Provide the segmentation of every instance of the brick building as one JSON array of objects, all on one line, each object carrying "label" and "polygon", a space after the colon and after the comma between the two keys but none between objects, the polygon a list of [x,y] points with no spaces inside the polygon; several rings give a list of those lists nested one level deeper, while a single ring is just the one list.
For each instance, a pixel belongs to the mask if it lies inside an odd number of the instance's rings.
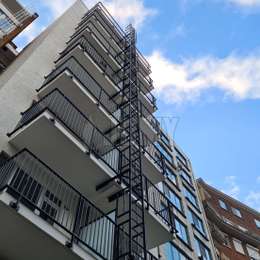
[{"label": "brick building", "polygon": [[207,184],[202,179],[198,179],[198,184],[201,197],[208,221],[210,229],[214,242],[216,250],[216,253],[221,260],[237,260],[256,259],[260,259],[260,213],[214,188]]}]

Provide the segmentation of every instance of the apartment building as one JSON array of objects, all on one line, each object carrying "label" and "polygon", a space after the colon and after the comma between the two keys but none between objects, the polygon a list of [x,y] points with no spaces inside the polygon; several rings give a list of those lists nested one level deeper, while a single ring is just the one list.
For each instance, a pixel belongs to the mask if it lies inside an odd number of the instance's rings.
[{"label": "apartment building", "polygon": [[22,6],[18,1],[14,0],[0,0],[0,73],[9,66],[12,61],[18,56],[17,46],[13,43],[13,39],[17,36],[33,22],[38,16],[37,14]]},{"label": "apartment building", "polygon": [[202,179],[198,179],[198,183],[204,207],[217,253],[219,259],[224,260],[260,260],[260,213],[214,188],[207,184]]},{"label": "apartment building", "polygon": [[154,87],[150,77],[151,67],[136,46],[136,31],[130,24],[124,31],[100,2],[89,10],[82,1],[78,0],[59,18],[36,38],[19,56],[0,77],[0,102],[1,106],[0,121],[0,211],[1,218],[0,247],[0,258],[7,259],[142,259],[156,260],[160,258],[169,259],[215,259],[202,205],[200,201],[190,162],[182,151],[161,127],[159,122],[153,114],[157,109],[156,100],[151,92]]}]

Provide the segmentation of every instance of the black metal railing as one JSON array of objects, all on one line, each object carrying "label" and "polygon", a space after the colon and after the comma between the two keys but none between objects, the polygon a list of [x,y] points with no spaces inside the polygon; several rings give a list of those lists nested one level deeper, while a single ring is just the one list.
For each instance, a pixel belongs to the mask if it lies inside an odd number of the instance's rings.
[{"label": "black metal railing", "polygon": [[162,153],[156,146],[147,136],[144,132],[141,131],[141,145],[144,153],[146,153],[151,159],[161,170],[163,175],[167,174],[166,173],[166,170],[165,157]]},{"label": "black metal railing", "polygon": [[164,193],[159,190],[147,177],[143,176],[144,197],[145,202],[147,203],[147,207],[153,208],[152,209],[156,215],[160,217],[164,223],[170,227],[171,231],[171,232],[175,232],[174,213],[174,206],[170,200],[166,197]]},{"label": "black metal railing", "polygon": [[81,37],[70,42],[70,43],[66,48],[61,54],[60,58],[64,57],[64,56],[77,46],[80,45],[83,50],[90,56],[93,61],[97,64],[104,74],[108,76],[108,77],[114,84],[120,88],[120,82],[122,82],[121,76],[115,71],[96,49],[84,35],[81,36]]},{"label": "black metal railing", "polygon": [[[110,80],[120,89],[124,88],[123,87],[123,73],[122,69],[118,70],[114,70],[110,65],[97,50],[94,46],[85,36],[86,35],[82,35],[78,38],[75,38],[71,41],[69,43],[65,50],[61,52],[60,57],[58,60],[62,58],[66,55],[77,46],[81,46],[81,47],[91,58],[99,67],[105,75],[107,75]],[[142,81],[139,78],[138,82],[140,91],[149,101],[152,105],[154,107],[156,107],[156,99]]]},{"label": "black metal railing", "polygon": [[70,40],[66,43],[69,44],[77,38],[78,38],[87,30],[97,38],[102,46],[115,60],[118,64],[119,65],[121,66],[124,61],[124,56],[122,53],[120,56],[120,52],[122,51],[117,50],[109,40],[105,37],[104,32],[101,31],[92,20],[89,20],[87,24],[83,27],[78,30],[72,35]]},{"label": "black metal railing", "polygon": [[[75,32],[71,37],[71,38],[68,42],[68,44],[73,41],[79,37],[87,30],[97,38],[102,46],[114,59],[118,64],[118,65],[122,66],[124,61],[124,58],[125,54],[123,50],[116,50],[116,49],[108,38],[105,37],[104,32],[101,31],[95,24],[92,20],[88,20],[88,22],[83,26],[79,28]],[[139,71],[143,78],[146,80],[149,85],[149,92],[153,85],[153,82],[150,76],[148,75],[152,72],[150,70],[148,73],[144,66],[143,60],[145,59],[139,51],[137,51],[137,63]]]},{"label": "black metal railing", "polygon": [[156,118],[143,103],[140,102],[140,110],[141,116],[145,118],[149,123],[152,127],[156,133],[159,133],[160,129],[160,124],[158,120]]},{"label": "black metal railing", "polygon": [[[42,87],[37,90],[39,91],[50,82],[55,78],[66,70],[68,70],[96,99],[98,103],[104,106],[105,110],[110,114],[119,122],[121,114],[117,104],[113,99],[97,82],[84,68],[77,60],[73,55],[63,62],[54,70],[48,75],[47,75]],[[157,132],[159,128],[160,123],[153,115],[144,104],[140,103],[141,107],[141,115],[149,122],[153,129]]]},{"label": "black metal railing", "polygon": [[[76,29],[77,30],[84,26],[84,25],[90,18],[94,16],[99,22],[102,26],[112,37],[117,45],[123,50],[125,46],[124,43],[126,38],[126,34],[125,33],[120,26],[110,14],[102,3],[99,3],[93,7],[90,11],[85,14],[81,21],[78,25]],[[137,48],[137,58],[138,62],[149,75],[151,73],[151,69],[150,65]]]},{"label": "black metal railing", "polygon": [[[113,212],[109,215],[105,214],[83,195],[38,158],[26,149],[24,149],[12,157],[0,167],[0,191],[6,190],[14,199],[12,206],[18,208],[20,202],[27,207],[53,227],[63,231],[68,240],[68,244],[76,243],[84,249],[89,249],[102,259],[111,260],[115,258],[114,251],[115,235],[118,231],[126,244],[129,240],[128,235],[118,228],[113,219]],[[137,253],[143,251],[138,244],[135,244],[137,259],[143,260],[145,258]],[[151,253],[147,251],[147,260],[157,260]]]},{"label": "black metal railing", "polygon": [[23,150],[6,162],[0,169],[0,186],[1,190],[5,189],[16,198],[16,203],[22,203],[32,210],[49,223],[62,229],[71,241],[79,244],[90,249],[103,259],[113,259],[113,251],[115,224],[110,217],[106,215],[94,205],[85,197],[39,159],[27,150]]},{"label": "black metal railing", "polygon": [[91,94],[96,100],[100,104],[104,107],[104,109],[118,121],[120,120],[120,110],[117,104],[103,88],[99,84],[85,69],[78,61],[74,56],[71,56],[63,62],[54,70],[47,76],[42,87],[37,91],[39,91],[55,78],[62,73],[67,70],[76,78],[87,91],[91,93]]},{"label": "black metal railing", "polygon": [[81,141],[87,146],[89,150],[93,153],[116,173],[118,173],[119,151],[110,140],[106,138],[102,132],[94,126],[94,124],[60,91],[57,89],[55,89],[40,100],[31,107],[22,113],[22,117],[15,129],[12,133],[8,134],[9,136],[25,125],[29,123],[38,116],[42,113],[47,110],[53,114],[54,118],[58,120],[69,130]]}]

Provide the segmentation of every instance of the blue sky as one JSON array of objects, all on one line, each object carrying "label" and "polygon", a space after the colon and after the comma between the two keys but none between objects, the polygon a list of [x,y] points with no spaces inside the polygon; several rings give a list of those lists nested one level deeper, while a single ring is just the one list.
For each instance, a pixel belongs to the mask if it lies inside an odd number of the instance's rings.
[{"label": "blue sky", "polygon": [[[138,46],[148,59],[152,65],[155,88],[154,94],[158,97],[158,117],[165,117],[165,126],[172,134],[174,119],[167,121],[167,117],[179,117],[180,119],[175,135],[175,139],[191,159],[196,176],[201,177],[214,186],[257,209],[260,210],[260,61],[260,0],[105,0],[105,3],[124,27],[130,21],[138,28]],[[40,17],[35,23],[18,38],[16,42],[21,49],[27,41],[31,40],[71,4],[74,0],[39,0],[36,4],[33,0],[22,0],[25,5],[30,5],[34,2],[33,7],[39,13]],[[97,1],[93,0],[85,0],[87,6],[91,6]]]}]

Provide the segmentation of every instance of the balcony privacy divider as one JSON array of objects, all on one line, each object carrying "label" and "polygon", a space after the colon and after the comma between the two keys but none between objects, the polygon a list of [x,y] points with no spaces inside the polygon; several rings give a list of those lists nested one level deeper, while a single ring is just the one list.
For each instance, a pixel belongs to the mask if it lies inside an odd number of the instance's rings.
[{"label": "balcony privacy divider", "polygon": [[[17,206],[20,202],[27,207],[40,217],[62,233],[67,237],[69,243],[76,243],[84,249],[88,248],[103,259],[110,260],[114,259],[114,235],[116,231],[121,232],[126,244],[129,238],[123,231],[118,228],[113,220],[113,214],[106,215],[84,196],[61,177],[43,162],[29,151],[25,149],[12,157],[4,164],[0,168],[0,191],[6,191],[15,198],[14,202]],[[154,256],[147,251],[147,260],[157,260]],[[139,255],[138,259],[144,259],[144,257]]]}]

